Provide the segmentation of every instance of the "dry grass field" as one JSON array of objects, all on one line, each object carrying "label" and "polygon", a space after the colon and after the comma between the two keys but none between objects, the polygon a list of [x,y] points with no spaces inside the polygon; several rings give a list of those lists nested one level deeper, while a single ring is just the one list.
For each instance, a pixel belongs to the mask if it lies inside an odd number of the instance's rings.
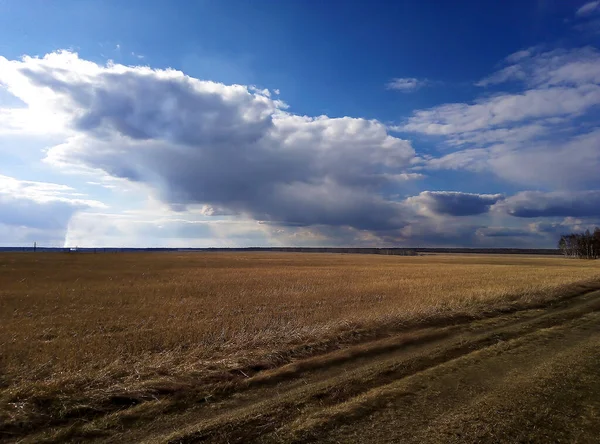
[{"label": "dry grass field", "polygon": [[369,340],[379,340],[392,332],[410,331],[419,328],[448,326],[463,319],[482,320],[501,314],[542,306],[567,295],[578,281],[600,282],[600,263],[551,257],[463,255],[437,255],[413,257],[328,254],[246,253],[14,254],[0,254],[0,438],[9,440],[34,434],[32,440],[68,438],[75,428],[92,427],[83,423],[101,417],[110,423],[120,411],[133,406],[142,417],[144,405],[153,405],[145,414],[168,410],[161,397],[181,393],[210,393],[210,387],[222,386],[292,362]]}]

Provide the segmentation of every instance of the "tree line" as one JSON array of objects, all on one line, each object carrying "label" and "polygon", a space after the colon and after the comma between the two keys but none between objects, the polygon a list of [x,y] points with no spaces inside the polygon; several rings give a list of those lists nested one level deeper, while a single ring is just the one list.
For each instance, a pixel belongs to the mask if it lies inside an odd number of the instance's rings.
[{"label": "tree line", "polygon": [[596,259],[600,257],[600,228],[596,227],[593,233],[588,229],[583,233],[574,233],[562,235],[559,241],[558,247],[565,256],[587,259]]}]

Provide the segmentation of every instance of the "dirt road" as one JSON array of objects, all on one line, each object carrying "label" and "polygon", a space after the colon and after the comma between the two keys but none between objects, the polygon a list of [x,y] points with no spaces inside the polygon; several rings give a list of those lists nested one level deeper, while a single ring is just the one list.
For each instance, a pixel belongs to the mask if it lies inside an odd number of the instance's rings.
[{"label": "dirt road", "polygon": [[[108,442],[166,442],[179,443],[212,442],[244,443],[309,442],[400,442],[404,443],[455,442],[598,442],[600,434],[600,291],[583,287],[579,293],[547,306],[491,316],[474,321],[458,320],[452,324],[396,333],[384,338],[356,344],[343,349],[291,363],[280,368],[241,375],[240,380],[208,393],[191,390],[175,399],[167,395],[106,416],[68,425],[43,438],[50,441],[92,439]],[[40,442],[42,435],[37,434],[22,441]]]}]

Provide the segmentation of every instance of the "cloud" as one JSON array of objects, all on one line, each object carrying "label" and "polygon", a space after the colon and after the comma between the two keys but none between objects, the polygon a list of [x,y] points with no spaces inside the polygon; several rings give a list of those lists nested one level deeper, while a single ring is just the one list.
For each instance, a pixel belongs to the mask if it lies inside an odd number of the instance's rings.
[{"label": "cloud", "polygon": [[396,233],[394,233],[396,244],[399,240],[403,246],[412,247],[421,247],[425,245],[431,247],[455,247],[476,246],[480,245],[480,240],[476,235],[477,231],[482,225],[460,219],[448,217],[439,217],[433,218],[424,216],[415,219]]},{"label": "cloud", "polygon": [[65,142],[48,149],[47,161],[63,168],[88,168],[147,186],[152,194],[181,212],[191,205],[207,205],[238,216],[282,225],[350,227],[361,230],[387,230],[402,227],[404,223],[403,207],[385,196],[404,182],[421,176],[408,170],[416,156],[410,142],[387,134],[386,126],[375,120],[346,117],[338,118],[300,116],[287,112],[285,103],[271,97],[270,92],[240,85],[228,85],[192,78],[178,71],[110,64],[102,66],[81,59],[75,53],[59,52],[40,58],[25,57],[21,60],[0,59],[0,82],[32,109],[38,109],[59,116],[69,136]]},{"label": "cloud", "polygon": [[477,236],[492,237],[528,237],[534,234],[530,229],[522,228],[500,227],[485,227],[481,228],[476,231]]},{"label": "cloud", "polygon": [[420,133],[431,135],[450,135],[500,127],[534,119],[546,118],[556,116],[575,116],[580,115],[600,103],[600,85],[587,84],[576,87],[558,87],[528,90],[520,94],[504,94],[481,100],[475,104],[458,103],[442,105],[428,110],[423,110],[415,112],[403,127],[404,131]]},{"label": "cloud", "polygon": [[596,38],[600,31],[600,1],[593,1],[585,4],[576,11],[575,22],[573,26],[574,29],[581,32],[589,38]]},{"label": "cloud", "polygon": [[530,186],[566,189],[579,189],[592,188],[600,186],[600,179],[597,174],[600,167],[600,128],[593,131],[569,138],[563,141],[558,136],[556,141],[547,140],[510,147],[501,145],[490,150],[489,166],[496,175],[511,182]]},{"label": "cloud", "polygon": [[534,47],[526,49],[517,51],[517,52],[511,54],[503,60],[507,63],[515,63],[521,60],[531,56],[535,50],[535,48]]},{"label": "cloud", "polygon": [[[0,108],[11,120],[0,120],[0,131],[30,133],[35,123],[51,115],[55,134],[63,137],[46,151],[46,162],[64,171],[89,171],[97,173],[87,185],[111,188],[111,194],[127,186],[162,204],[154,213],[110,213],[100,204],[65,186],[0,177],[0,204],[10,216],[0,217],[0,238],[36,239],[45,229],[53,240],[63,238],[69,246],[249,246],[253,245],[442,246],[500,246],[518,242],[524,245],[554,245],[554,233],[531,223],[534,217],[596,217],[588,205],[568,206],[569,199],[598,201],[592,196],[577,197],[583,188],[600,188],[597,172],[600,168],[600,128],[595,128],[595,108],[600,102],[600,86],[594,70],[597,56],[595,50],[543,53],[533,48],[509,56],[505,63],[518,66],[526,78],[506,74],[506,81],[517,81],[525,90],[482,97],[472,103],[448,104],[417,112],[398,129],[443,138],[439,155],[418,157],[409,141],[391,135],[380,121],[349,117],[307,116],[292,114],[275,91],[196,79],[181,72],[115,64],[97,65],[69,52],[52,53],[42,58],[0,59],[0,82],[21,106]],[[532,188],[563,189],[564,195],[526,191],[510,196],[416,189],[415,182],[433,170],[466,170],[478,173],[494,173],[497,177]]]},{"label": "cloud", "polygon": [[213,217],[201,218],[195,211],[180,213],[167,210],[154,209],[142,211],[127,211],[119,213],[111,213],[82,211],[74,215],[70,221],[65,241],[65,246],[94,247],[165,247],[186,248],[273,246],[346,246],[364,247],[389,246],[392,241],[384,235],[352,228],[323,225],[304,226],[284,225],[238,218],[217,219]]},{"label": "cloud", "polygon": [[402,92],[411,92],[415,91],[420,88],[429,84],[429,81],[425,79],[409,78],[395,78],[386,84],[387,89],[396,90]]},{"label": "cloud", "polygon": [[419,170],[466,170],[480,173],[491,172],[501,179],[521,185],[565,189],[582,189],[600,186],[597,172],[600,165],[600,152],[597,148],[600,138],[600,129],[597,124],[600,107],[600,53],[594,48],[585,48],[540,52],[538,48],[530,48],[511,55],[505,61],[511,64],[482,81],[486,84],[498,84],[505,81],[515,81],[525,89],[521,92],[501,93],[482,97],[471,103],[452,103],[417,111],[402,125],[395,129],[442,138],[444,147],[439,156],[425,159]]},{"label": "cloud", "polygon": [[5,225],[43,229],[60,229],[66,227],[71,216],[78,210],[86,207],[59,201],[37,202],[33,200],[22,198],[14,198],[3,193],[0,196],[0,223]]},{"label": "cloud", "polygon": [[463,170],[479,172],[488,168],[489,152],[484,149],[467,149],[460,151],[454,152],[440,157],[427,160],[425,168],[433,170]]},{"label": "cloud", "polygon": [[407,199],[408,204],[415,204],[420,207],[421,212],[432,213],[439,215],[462,216],[469,216],[482,214],[488,212],[491,206],[503,198],[502,194],[477,194],[448,191],[425,191],[416,196]]},{"label": "cloud", "polygon": [[540,235],[544,235],[553,239],[555,245],[561,235],[577,232],[584,232],[587,230],[594,231],[595,227],[600,226],[600,218],[582,218],[566,217],[559,221],[538,221],[529,223],[528,226],[529,230]]},{"label": "cloud", "polygon": [[586,16],[599,11],[600,9],[600,1],[593,1],[585,4],[579,8],[576,12],[576,16]]},{"label": "cloud", "polygon": [[586,190],[588,191],[572,192],[559,191],[553,192],[527,191],[519,193],[508,198],[496,205],[497,209],[504,211],[513,216],[523,218],[550,217],[600,217],[600,190]]},{"label": "cloud", "polygon": [[[512,80],[525,80],[526,75],[521,66],[517,65],[510,65],[487,77],[475,83],[476,86],[485,87],[492,85],[497,84],[503,83]],[[525,55],[521,57],[526,57]]]},{"label": "cloud", "polygon": [[[484,131],[478,133],[481,139],[480,146],[490,145],[486,148],[468,148],[427,160],[425,165],[420,168],[427,170],[461,170],[482,173],[490,171],[500,178],[516,184],[537,187],[543,186],[551,188],[583,189],[600,186],[600,181],[597,173],[600,167],[600,151],[598,147],[600,140],[600,129],[595,130],[575,136],[567,136],[558,134],[549,129],[548,133],[555,136],[555,140],[533,138],[542,134],[523,127],[523,132],[513,137],[507,137],[505,143],[488,138],[492,132]],[[466,138],[463,143],[475,143]]]},{"label": "cloud", "polygon": [[32,239],[40,241],[49,240],[55,245],[57,241],[62,244],[69,220],[77,212],[85,209],[96,208],[104,208],[103,204],[94,200],[84,199],[70,187],[51,183],[19,180],[11,177],[0,175],[0,245],[11,245],[20,240],[28,241]]},{"label": "cloud", "polygon": [[465,103],[444,104],[430,109],[416,111],[401,128],[405,131],[434,135],[448,136],[484,130],[489,130],[526,123],[531,126],[531,120],[581,115],[600,104],[600,51],[590,47],[573,50],[559,50],[533,55],[533,50],[527,50],[516,59],[517,63],[507,67],[479,82],[481,86],[512,80],[524,81],[529,88],[520,93],[498,94],[491,97],[485,97],[471,104]]},{"label": "cloud", "polygon": [[[541,137],[552,130],[552,123],[542,121],[533,124],[529,124],[508,128],[497,128],[485,130],[478,130],[458,133],[448,136],[447,143],[452,146],[458,146],[470,144],[482,147],[500,143],[511,144],[524,142]],[[555,122],[554,127],[557,127]]]},{"label": "cloud", "polygon": [[42,204],[56,202],[68,204],[73,206],[102,208],[105,205],[95,200],[83,199],[84,195],[78,194],[74,188],[65,185],[45,182],[22,180],[0,174],[0,193],[7,198],[22,199],[31,201],[37,204]]},{"label": "cloud", "polygon": [[194,218],[193,214],[178,215],[168,211],[146,211],[142,212],[130,211],[115,213],[81,211],[74,215],[70,220],[64,242],[65,246],[94,247],[131,247],[135,248],[154,247],[184,248],[233,247],[243,247],[261,245],[278,245],[272,237],[273,228],[248,220],[210,220]]},{"label": "cloud", "polygon": [[573,86],[600,83],[600,54],[597,49],[590,47],[569,50],[561,49],[539,53],[532,49],[525,51],[517,58],[510,56],[506,60],[513,63],[478,82],[477,86],[486,86],[503,83],[509,81],[521,81],[532,87],[567,86]]}]

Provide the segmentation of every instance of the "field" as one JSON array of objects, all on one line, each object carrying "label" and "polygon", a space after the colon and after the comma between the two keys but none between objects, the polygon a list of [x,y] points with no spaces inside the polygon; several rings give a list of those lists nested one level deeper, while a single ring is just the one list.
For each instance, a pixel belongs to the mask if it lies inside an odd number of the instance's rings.
[{"label": "field", "polygon": [[[412,257],[366,255],[261,253],[0,254],[0,440],[30,442],[94,439],[109,442],[198,442],[306,442],[310,441],[357,442],[357,430],[372,428],[371,439],[376,443],[392,436],[402,442],[437,442],[514,438],[490,435],[491,425],[473,425],[468,418],[514,403],[503,384],[513,380],[518,394],[533,390],[521,413],[560,392],[554,385],[575,374],[580,384],[599,363],[600,303],[600,263],[555,257],[471,255],[435,255]],[[580,420],[598,424],[598,405],[582,404]],[[393,430],[373,425],[394,423],[400,413],[405,426]],[[448,392],[459,381],[470,381],[469,390]],[[509,430],[523,425],[507,413]],[[560,432],[562,417],[546,413]],[[575,401],[560,396],[556,405],[573,406]],[[425,405],[423,400],[437,396],[446,401]],[[598,383],[586,387],[600,399]],[[488,380],[476,376],[489,371],[497,376]],[[440,422],[432,432],[425,424]],[[448,372],[458,375],[449,385]],[[415,416],[401,414],[412,408]]]}]

